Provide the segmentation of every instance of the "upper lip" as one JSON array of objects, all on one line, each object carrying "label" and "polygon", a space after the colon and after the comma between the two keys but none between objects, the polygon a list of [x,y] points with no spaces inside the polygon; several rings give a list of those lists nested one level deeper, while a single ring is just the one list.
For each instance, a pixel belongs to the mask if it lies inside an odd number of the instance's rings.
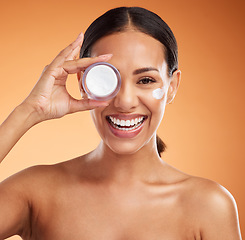
[{"label": "upper lip", "polygon": [[144,117],[146,120],[147,116],[146,115],[140,114],[110,114],[108,115],[107,116],[107,117],[111,116],[111,117],[122,120],[131,120],[137,118]]}]

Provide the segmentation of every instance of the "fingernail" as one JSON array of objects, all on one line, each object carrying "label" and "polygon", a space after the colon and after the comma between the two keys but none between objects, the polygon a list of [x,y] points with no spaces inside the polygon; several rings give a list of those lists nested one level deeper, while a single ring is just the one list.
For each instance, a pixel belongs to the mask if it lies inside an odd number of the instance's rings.
[{"label": "fingernail", "polygon": [[106,54],[98,56],[98,58],[105,59],[109,59],[114,55],[112,54]]},{"label": "fingernail", "polygon": [[80,39],[81,37],[82,39],[83,33],[82,31],[78,36],[76,40],[76,41]]}]

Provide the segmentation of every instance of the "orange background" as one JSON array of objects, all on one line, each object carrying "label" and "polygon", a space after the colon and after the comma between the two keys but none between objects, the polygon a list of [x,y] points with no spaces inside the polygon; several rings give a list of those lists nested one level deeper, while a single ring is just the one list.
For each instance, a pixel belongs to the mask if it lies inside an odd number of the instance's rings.
[{"label": "orange background", "polygon": [[[17,1],[1,1],[0,28],[1,32],[0,45],[0,72],[1,76],[0,99],[0,117],[1,123],[16,105],[20,103],[28,94],[34,85],[43,69],[56,55],[63,48],[67,45],[97,17],[111,8],[124,5],[145,7],[157,13],[169,24],[176,36],[179,46],[180,69],[182,70],[182,80],[179,91],[173,104],[167,107],[164,119],[159,129],[158,133],[168,145],[168,149],[163,158],[170,164],[187,173],[211,179],[218,182],[227,188],[234,196],[238,205],[242,233],[245,234],[245,189],[244,185],[245,151],[245,114],[244,110],[245,98],[244,60],[245,52],[244,42],[245,38],[245,5],[243,0],[222,1],[218,0],[195,1],[185,0],[166,1],[160,0],[124,0],[97,0],[91,1],[71,0],[67,1],[57,0],[39,1],[27,0]],[[99,137],[92,123],[88,112],[70,115],[58,120],[48,121],[37,125],[24,136],[5,159],[0,168],[0,181],[23,168],[38,164],[50,164],[69,159],[91,150],[96,147],[99,142]],[[68,89],[73,96],[79,98],[79,92],[76,79],[74,75],[68,79]],[[19,239],[17,236],[10,239]]]}]

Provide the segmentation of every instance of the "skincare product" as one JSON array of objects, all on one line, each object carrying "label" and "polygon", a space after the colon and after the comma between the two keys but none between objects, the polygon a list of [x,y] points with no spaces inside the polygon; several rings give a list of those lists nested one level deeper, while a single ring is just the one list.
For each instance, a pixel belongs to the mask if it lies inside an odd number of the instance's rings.
[{"label": "skincare product", "polygon": [[164,95],[164,88],[159,88],[155,89],[152,93],[153,98],[158,99],[156,100],[162,99],[162,98]]},{"label": "skincare product", "polygon": [[89,66],[85,71],[82,78],[82,86],[88,97],[97,100],[105,101],[115,97],[119,90],[121,86],[121,79],[119,71],[112,65],[106,62],[99,62]]}]

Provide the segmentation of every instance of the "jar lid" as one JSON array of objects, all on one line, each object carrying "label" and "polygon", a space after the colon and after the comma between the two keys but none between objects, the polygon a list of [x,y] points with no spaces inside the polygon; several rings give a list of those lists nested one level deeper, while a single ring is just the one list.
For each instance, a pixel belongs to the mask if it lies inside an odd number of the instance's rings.
[{"label": "jar lid", "polygon": [[89,66],[85,71],[82,78],[82,86],[88,97],[97,100],[105,101],[110,99],[116,96],[116,95],[120,89],[121,85],[121,77],[119,71],[112,65],[106,62],[98,62]]}]

